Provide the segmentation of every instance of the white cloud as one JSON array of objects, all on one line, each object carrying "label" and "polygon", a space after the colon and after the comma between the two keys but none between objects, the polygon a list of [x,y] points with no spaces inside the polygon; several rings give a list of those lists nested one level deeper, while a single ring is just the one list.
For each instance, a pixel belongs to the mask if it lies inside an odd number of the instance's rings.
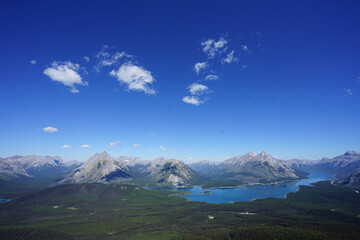
[{"label": "white cloud", "polygon": [[235,57],[234,56],[235,51],[233,50],[229,53],[228,53],[226,57],[221,60],[222,64],[227,63],[229,64],[234,62],[238,62],[239,60],[239,58]]},{"label": "white cloud", "polygon": [[98,73],[102,67],[111,66],[117,63],[122,59],[132,59],[136,56],[134,56],[123,51],[121,52],[116,52],[111,53],[110,50],[109,46],[105,45],[101,49],[96,56],[97,63],[96,64],[94,67],[94,68]]},{"label": "white cloud", "polygon": [[87,82],[83,82],[81,77],[79,73],[77,72],[81,69],[80,68],[79,64],[73,64],[73,63],[69,61],[65,62],[60,62],[54,61],[51,65],[51,67],[46,68],[43,73],[48,76],[51,80],[55,81],[60,82],[66,86],[69,86],[72,93],[76,93],[80,92],[76,89],[75,85],[88,85]]},{"label": "white cloud", "polygon": [[207,75],[205,79],[206,80],[217,80],[220,78],[216,75],[212,74],[208,75]]},{"label": "white cloud", "polygon": [[192,95],[200,95],[208,91],[208,87],[202,84],[194,83],[192,84],[188,87],[189,91]]},{"label": "white cloud", "polygon": [[110,142],[109,145],[110,148],[113,147],[118,144],[122,142],[120,140],[118,141]]},{"label": "white cloud", "polygon": [[132,146],[136,148],[137,147],[143,146],[140,144],[133,144]]},{"label": "white cloud", "polygon": [[54,132],[57,132],[58,130],[58,128],[53,127],[49,126],[42,129],[44,130],[42,131],[52,133]]},{"label": "white cloud", "polygon": [[175,155],[176,154],[178,153],[175,151],[170,152]]},{"label": "white cloud", "polygon": [[32,60],[29,62],[33,65],[35,65],[37,63],[36,60]]},{"label": "white cloud", "polygon": [[84,56],[84,60],[87,62],[91,61],[89,60],[91,59],[87,56]]},{"label": "white cloud", "polygon": [[71,146],[69,145],[63,145],[62,148],[65,149],[71,148]]},{"label": "white cloud", "polygon": [[149,85],[156,81],[155,80],[152,75],[150,71],[147,70],[140,66],[136,66],[131,64],[132,63],[125,63],[121,65],[121,67],[116,71],[117,70],[112,70],[109,75],[116,77],[118,81],[122,84],[128,85],[127,86],[128,90],[141,91],[142,91],[148,94],[155,94],[156,92],[155,90],[149,87]]},{"label": "white cloud", "polygon": [[221,38],[217,41],[216,41],[213,39],[209,39],[205,41],[201,42],[201,46],[203,46],[203,52],[210,58],[214,58],[217,54],[221,53],[226,50],[226,48],[227,40],[222,37],[219,37]]},{"label": "white cloud", "polygon": [[85,144],[83,145],[79,146],[82,148],[90,148],[90,145]]},{"label": "white cloud", "polygon": [[153,152],[153,149],[149,149],[149,152]]},{"label": "white cloud", "polygon": [[354,92],[350,89],[344,89],[346,94],[348,95],[352,95],[353,93]]},{"label": "white cloud", "polygon": [[247,46],[248,45],[242,45],[241,48],[244,53],[250,53],[251,52]]},{"label": "white cloud", "polygon": [[198,97],[194,96],[186,96],[184,97],[183,97],[182,101],[186,103],[191,104],[198,106],[199,106],[199,105],[204,103],[204,101],[200,101]]},{"label": "white cloud", "polygon": [[199,74],[200,71],[204,69],[208,66],[207,62],[199,62],[195,64],[194,69],[197,74]]},{"label": "white cloud", "polygon": [[167,149],[163,146],[160,146],[160,148],[161,152],[165,152],[166,150]]}]

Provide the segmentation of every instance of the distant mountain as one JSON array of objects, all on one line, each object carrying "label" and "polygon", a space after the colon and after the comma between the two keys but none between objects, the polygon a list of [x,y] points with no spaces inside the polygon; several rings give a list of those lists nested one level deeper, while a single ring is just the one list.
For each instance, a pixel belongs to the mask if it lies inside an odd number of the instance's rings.
[{"label": "distant mountain", "polygon": [[116,161],[122,162],[124,164],[130,168],[128,169],[130,169],[136,172],[142,167],[143,167],[151,162],[147,160],[143,160],[139,157],[138,157],[120,156],[116,158]]},{"label": "distant mountain", "polygon": [[320,160],[317,164],[313,165],[313,169],[317,171],[325,172],[335,174],[339,177],[344,177],[348,176],[354,172],[355,170],[360,169],[360,153],[355,151],[348,151],[342,155],[336,157],[331,159],[329,158],[324,158]]},{"label": "distant mountain", "polygon": [[313,166],[319,162],[318,160],[312,160],[296,159],[293,159],[289,160],[282,160],[282,162],[287,166],[296,169],[303,169],[301,170],[311,169],[312,167]]},{"label": "distant mountain", "polygon": [[168,159],[161,157],[154,160],[150,163],[139,170],[148,176],[152,179],[155,184],[178,187],[186,186],[191,185],[195,183],[200,180],[200,178],[195,171],[194,171],[182,161],[173,159]]},{"label": "distant mountain", "polygon": [[219,177],[236,180],[240,182],[247,183],[268,183],[286,180],[297,180],[305,176],[301,173],[287,166],[281,161],[276,159],[269,154],[265,152],[258,154],[254,152],[250,152],[242,156],[233,157],[225,161],[216,167],[213,174]]},{"label": "distant mountain", "polygon": [[75,161],[65,162],[58,156],[49,156],[31,155],[26,156],[14,156],[6,158],[2,158],[0,161],[0,179],[6,180],[10,180],[14,178],[21,177],[36,177],[55,176],[78,167],[81,163]]},{"label": "distant mountain", "polygon": [[338,180],[336,183],[337,185],[349,187],[353,188],[360,189],[360,169],[358,169],[349,176],[346,178],[342,180]]},{"label": "distant mountain", "polygon": [[213,162],[208,160],[203,160],[201,161],[189,164],[188,165],[189,167],[198,173],[200,173],[205,174],[210,172],[214,170],[220,163]]},{"label": "distant mountain", "polygon": [[74,183],[101,183],[122,182],[125,180],[129,180],[132,176],[128,167],[124,162],[116,160],[115,158],[111,157],[108,153],[104,151],[104,152],[95,154],[87,160],[84,164],[77,168],[73,170],[74,171],[64,178],[59,181],[62,183],[67,183],[65,182]]}]

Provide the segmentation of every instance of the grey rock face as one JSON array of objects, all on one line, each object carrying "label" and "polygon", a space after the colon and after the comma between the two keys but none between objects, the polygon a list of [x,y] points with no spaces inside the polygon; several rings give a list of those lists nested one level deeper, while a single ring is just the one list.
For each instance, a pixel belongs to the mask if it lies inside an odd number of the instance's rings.
[{"label": "grey rock face", "polygon": [[156,183],[168,185],[169,184],[176,187],[190,185],[195,182],[199,180],[199,176],[188,166],[183,162],[179,160],[160,157],[161,158],[157,158],[140,170],[144,173],[150,176]]},{"label": "grey rock face", "polygon": [[91,182],[94,183],[99,183],[120,182],[131,178],[130,171],[127,165],[126,165],[121,161],[119,161],[112,157],[106,152],[104,152],[95,154],[91,157],[81,166],[73,170],[73,172],[60,181],[62,182],[83,183]]},{"label": "grey rock face", "polygon": [[215,168],[214,174],[216,174],[230,177],[233,179],[249,183],[254,183],[265,182],[263,183],[274,182],[284,180],[295,180],[300,179],[300,177],[295,170],[287,166],[281,161],[276,159],[266,152],[258,154],[254,152],[250,152],[242,156],[236,156],[229,159],[225,161]]}]

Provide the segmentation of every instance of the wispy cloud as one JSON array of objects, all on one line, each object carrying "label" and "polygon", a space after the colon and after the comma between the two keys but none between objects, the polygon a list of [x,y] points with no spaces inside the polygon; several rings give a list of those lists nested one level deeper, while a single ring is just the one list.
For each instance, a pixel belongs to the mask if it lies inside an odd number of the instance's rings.
[{"label": "wispy cloud", "polygon": [[141,147],[143,145],[139,144],[133,144],[132,147],[137,148],[137,147]]},{"label": "wispy cloud", "polygon": [[244,53],[251,53],[251,52],[247,45],[242,45],[241,48]]},{"label": "wispy cloud", "polygon": [[207,54],[208,58],[214,58],[217,54],[221,53],[226,50],[226,46],[227,42],[226,38],[220,37],[218,41],[216,41],[213,39],[209,39],[202,42],[201,41],[201,46],[204,48],[202,49],[205,54]]},{"label": "wispy cloud", "polygon": [[167,149],[163,146],[160,146],[160,148],[161,152],[165,152],[166,150]]},{"label": "wispy cloud", "polygon": [[63,145],[62,148],[65,149],[71,148],[71,146],[69,145]]},{"label": "wispy cloud", "polygon": [[33,65],[35,65],[37,63],[36,60],[32,60],[29,62]]},{"label": "wispy cloud", "polygon": [[234,56],[235,51],[233,49],[231,52],[226,55],[226,57],[221,60],[222,64],[228,63],[229,64],[233,63],[234,62],[238,62],[239,60],[240,59]]},{"label": "wispy cloud", "polygon": [[208,75],[205,77],[205,80],[217,80],[220,78],[216,75],[212,74]]},{"label": "wispy cloud", "polygon": [[123,59],[133,59],[136,57],[123,51],[121,52],[115,52],[111,51],[111,49],[108,45],[104,45],[101,50],[97,53],[96,58],[96,63],[94,67],[95,71],[99,72],[102,67],[110,66],[114,65]]},{"label": "wispy cloud", "polygon": [[83,145],[79,146],[82,148],[90,148],[90,145],[85,144]]},{"label": "wispy cloud", "polygon": [[85,86],[89,84],[83,80],[82,82],[82,78],[79,73],[80,68],[80,64],[75,64],[69,61],[64,62],[54,61],[51,65],[51,67],[46,68],[43,73],[48,76],[51,80],[59,82],[65,85],[66,86],[70,87],[70,91],[73,93],[77,93],[80,91],[76,89],[75,85],[83,85]]},{"label": "wispy cloud", "polygon": [[111,76],[116,77],[120,84],[124,84],[127,86],[128,90],[139,91],[146,92],[144,93],[151,94],[156,94],[156,91],[148,86],[155,82],[155,80],[150,71],[147,70],[140,66],[137,66],[130,63],[125,63],[117,70],[112,70],[110,73]]},{"label": "wispy cloud", "polygon": [[84,60],[87,62],[91,61],[89,60],[91,59],[87,56],[84,56]]},{"label": "wispy cloud", "polygon": [[209,90],[207,86],[206,86],[202,84],[194,83],[192,84],[188,87],[189,91],[192,95],[200,95],[205,93]]},{"label": "wispy cloud", "polygon": [[348,95],[352,95],[353,93],[354,92],[350,89],[344,89],[347,96]]},{"label": "wispy cloud", "polygon": [[115,146],[116,145],[121,143],[121,142],[119,139],[118,141],[110,142],[109,145],[110,148]]},{"label": "wispy cloud", "polygon": [[182,100],[185,104],[186,103],[198,106],[201,104],[202,104],[206,101],[203,101],[199,100],[199,98],[195,96],[184,96]]},{"label": "wispy cloud", "polygon": [[208,63],[206,62],[199,62],[195,64],[194,69],[197,74],[208,66]]},{"label": "wispy cloud", "polygon": [[44,130],[42,131],[50,133],[57,132],[58,132],[58,128],[53,127],[49,126],[42,129]]}]

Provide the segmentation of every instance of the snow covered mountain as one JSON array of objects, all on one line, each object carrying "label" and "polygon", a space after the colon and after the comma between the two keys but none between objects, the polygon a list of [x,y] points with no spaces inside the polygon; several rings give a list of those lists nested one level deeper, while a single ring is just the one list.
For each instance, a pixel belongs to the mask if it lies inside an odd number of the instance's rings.
[{"label": "snow covered mountain", "polygon": [[293,169],[287,166],[281,161],[276,159],[266,152],[258,154],[252,151],[242,156],[236,156],[229,159],[220,164],[216,168],[212,173],[220,177],[230,178],[241,182],[250,183],[267,183],[285,180],[297,180],[302,177],[300,173]]}]

